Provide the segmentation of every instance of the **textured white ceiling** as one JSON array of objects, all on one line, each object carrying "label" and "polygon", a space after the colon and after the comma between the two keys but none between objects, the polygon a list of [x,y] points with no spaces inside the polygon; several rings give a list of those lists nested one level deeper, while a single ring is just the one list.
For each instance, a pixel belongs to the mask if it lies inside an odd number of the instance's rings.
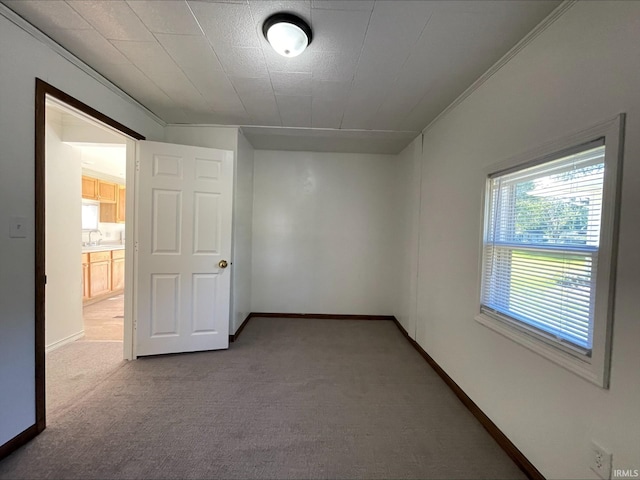
[{"label": "textured white ceiling", "polygon": [[[169,123],[213,124],[400,132],[395,136],[352,132],[350,137],[324,130],[321,135],[307,135],[316,146],[323,137],[329,150],[331,139],[361,138],[362,142],[376,138],[379,151],[401,148],[560,3],[556,0],[481,1],[323,0],[230,0],[224,1],[174,0],[2,0],[6,5]],[[262,23],[272,12],[293,11],[310,23],[314,34],[313,42],[303,54],[290,60],[275,53],[261,34]],[[263,137],[270,135],[304,146],[302,131],[283,135],[281,130],[249,128],[249,139],[263,138],[261,144],[274,144]]]}]

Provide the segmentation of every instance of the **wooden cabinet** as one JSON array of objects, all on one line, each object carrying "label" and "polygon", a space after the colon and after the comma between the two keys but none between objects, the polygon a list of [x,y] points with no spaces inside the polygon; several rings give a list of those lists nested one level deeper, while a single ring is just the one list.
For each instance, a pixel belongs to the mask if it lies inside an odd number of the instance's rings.
[{"label": "wooden cabinet", "polygon": [[82,176],[82,198],[87,199],[96,200],[106,204],[116,204],[118,193],[118,189],[119,185],[115,183],[101,180],[92,177]]},{"label": "wooden cabinet", "polygon": [[82,256],[82,272],[83,290],[82,288],[83,294],[83,302],[87,301],[90,297],[89,271],[89,254],[85,252]]},{"label": "wooden cabinet", "polygon": [[116,223],[117,218],[116,217],[116,204],[106,204],[100,203],[100,223]]},{"label": "wooden cabinet", "polygon": [[82,260],[83,284],[83,304],[91,303],[122,292],[125,284],[125,252],[123,248],[117,250],[82,253]]},{"label": "wooden cabinet", "polygon": [[118,193],[116,205],[116,223],[125,223],[126,205],[126,188],[123,186],[118,186]]},{"label": "wooden cabinet", "polygon": [[116,203],[105,203],[101,201],[100,208],[100,222],[105,223],[125,223],[126,201],[126,188],[120,185],[116,185],[117,188]]},{"label": "wooden cabinet", "polygon": [[111,252],[112,256],[111,269],[111,290],[113,291],[124,290],[125,268],[124,250],[115,250]]},{"label": "wooden cabinet", "polygon": [[106,251],[104,252],[89,252],[89,293],[91,298],[111,292],[111,251]]},{"label": "wooden cabinet", "polygon": [[82,176],[82,198],[89,199],[98,200],[98,180],[90,177]]},{"label": "wooden cabinet", "polygon": [[108,203],[115,204],[117,197],[118,185],[114,183],[98,180],[98,199],[101,203]]}]

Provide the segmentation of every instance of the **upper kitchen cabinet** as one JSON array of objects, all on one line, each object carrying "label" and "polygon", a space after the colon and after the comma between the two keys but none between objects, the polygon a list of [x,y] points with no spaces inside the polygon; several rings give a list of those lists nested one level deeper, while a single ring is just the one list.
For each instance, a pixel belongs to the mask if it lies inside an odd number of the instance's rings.
[{"label": "upper kitchen cabinet", "polygon": [[118,185],[114,183],[98,180],[98,200],[102,203],[111,203],[115,204],[117,199]]},{"label": "upper kitchen cabinet", "polygon": [[102,203],[109,203],[116,204],[118,193],[118,185],[115,183],[109,182],[86,176],[82,176],[82,198],[100,201]]},{"label": "upper kitchen cabinet", "polygon": [[116,219],[117,223],[125,223],[126,201],[126,187],[119,185],[118,188],[118,195],[116,205],[116,214],[117,218]]},{"label": "upper kitchen cabinet", "polygon": [[82,198],[86,199],[90,199],[97,200],[98,198],[98,180],[90,177],[82,176]]},{"label": "upper kitchen cabinet", "polygon": [[125,223],[126,199],[126,188],[121,185],[116,185],[117,189],[117,195],[115,204],[110,202],[103,202],[101,199],[100,212],[100,222],[107,223]]}]

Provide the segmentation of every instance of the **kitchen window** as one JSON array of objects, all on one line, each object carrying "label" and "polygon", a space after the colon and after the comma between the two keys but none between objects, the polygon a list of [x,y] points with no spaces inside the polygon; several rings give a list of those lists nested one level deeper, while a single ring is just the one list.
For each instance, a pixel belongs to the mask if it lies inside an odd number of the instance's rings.
[{"label": "kitchen window", "polygon": [[608,387],[608,370],[610,347],[615,249],[615,227],[617,215],[618,166],[622,117],[588,132],[591,138],[569,139],[553,146],[554,151],[515,162],[488,175],[486,186],[479,321],[601,386]]}]

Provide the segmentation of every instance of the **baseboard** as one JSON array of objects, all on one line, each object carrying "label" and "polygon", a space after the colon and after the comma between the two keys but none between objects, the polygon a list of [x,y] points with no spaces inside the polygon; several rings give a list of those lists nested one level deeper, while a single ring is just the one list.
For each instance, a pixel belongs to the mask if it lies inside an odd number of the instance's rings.
[{"label": "baseboard", "polygon": [[36,423],[15,437],[4,444],[0,446],[0,460],[4,458],[37,436],[39,432]]},{"label": "baseboard", "polygon": [[229,335],[229,342],[235,342],[244,328],[252,317],[252,313],[249,313],[238,329],[236,330],[234,334]]},{"label": "baseboard", "polygon": [[473,401],[438,364],[415,340],[410,337],[404,328],[394,316],[393,320],[398,328],[405,337],[449,387],[476,418],[480,423],[521,470],[526,474],[529,479],[536,480],[544,480],[544,477],[536,468],[525,456],[477,405]]},{"label": "baseboard", "polygon": [[73,342],[83,337],[85,333],[84,330],[57,341],[47,346],[46,347],[45,352],[48,353],[61,347],[65,345]]},{"label": "baseboard", "polygon": [[340,314],[325,314],[303,313],[278,313],[256,312],[252,312],[250,317],[275,318],[295,318],[318,319],[345,320],[394,320],[395,317],[386,315],[362,315]]}]

